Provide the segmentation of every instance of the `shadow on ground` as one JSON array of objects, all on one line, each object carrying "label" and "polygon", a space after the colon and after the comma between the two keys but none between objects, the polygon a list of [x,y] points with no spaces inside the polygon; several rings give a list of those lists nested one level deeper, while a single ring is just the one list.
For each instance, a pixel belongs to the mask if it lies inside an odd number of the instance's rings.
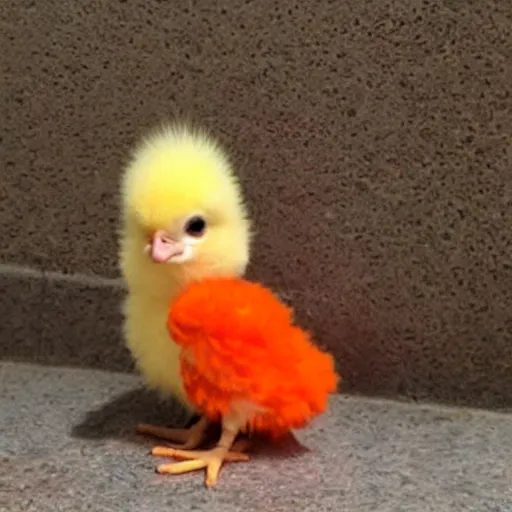
[{"label": "shadow on ground", "polygon": [[194,419],[178,402],[170,400],[163,400],[156,393],[139,388],[118,395],[99,407],[88,412],[80,423],[74,426],[71,433],[73,437],[85,439],[102,439],[107,438],[133,436],[137,423],[148,423],[174,427],[184,427]]},{"label": "shadow on ground", "polygon": [[[121,394],[97,408],[86,413],[85,418],[71,429],[71,437],[86,439],[95,439],[120,438],[126,441],[136,443],[147,443],[148,437],[137,435],[135,431],[137,423],[145,423],[173,427],[184,427],[192,425],[199,418],[189,414],[178,402],[171,400],[162,400],[156,393],[139,388]],[[253,457],[263,456],[282,457],[298,456],[310,451],[298,441],[294,434],[290,434],[279,441],[273,442],[262,436],[254,436]]]}]

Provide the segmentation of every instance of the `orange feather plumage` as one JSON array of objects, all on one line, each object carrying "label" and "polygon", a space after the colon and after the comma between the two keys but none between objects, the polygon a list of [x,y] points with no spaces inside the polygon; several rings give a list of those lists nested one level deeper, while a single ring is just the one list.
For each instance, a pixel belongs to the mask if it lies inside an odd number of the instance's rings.
[{"label": "orange feather plumage", "polygon": [[251,414],[246,427],[278,437],[292,429],[305,426],[312,418],[325,410],[329,393],[336,391],[338,380],[332,356],[316,347],[307,332],[292,324],[292,311],[277,299],[270,290],[259,284],[236,278],[211,278],[190,284],[176,299],[170,307],[167,326],[175,342],[182,347],[181,372],[188,399],[207,417],[215,421],[231,411],[233,406],[246,408]]}]

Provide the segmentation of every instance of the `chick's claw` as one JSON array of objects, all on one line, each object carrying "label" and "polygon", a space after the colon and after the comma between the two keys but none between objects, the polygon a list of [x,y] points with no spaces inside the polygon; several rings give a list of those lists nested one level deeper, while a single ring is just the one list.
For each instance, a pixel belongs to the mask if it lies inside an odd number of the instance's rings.
[{"label": "chick's claw", "polygon": [[224,462],[243,462],[249,460],[249,455],[239,452],[229,451],[222,447],[217,447],[211,450],[203,451],[197,451],[181,450],[164,447],[156,447],[152,450],[154,455],[163,456],[169,456],[181,460],[180,462],[158,465],[157,472],[161,474],[182,474],[201,469],[206,468],[206,486],[210,487],[216,484],[220,470]]}]

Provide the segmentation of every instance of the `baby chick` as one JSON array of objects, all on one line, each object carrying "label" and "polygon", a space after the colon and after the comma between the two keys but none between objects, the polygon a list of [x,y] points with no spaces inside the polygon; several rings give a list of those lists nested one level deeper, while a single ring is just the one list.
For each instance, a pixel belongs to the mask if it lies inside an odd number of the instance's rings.
[{"label": "baby chick", "polygon": [[240,431],[260,432],[275,438],[283,436],[293,429],[302,428],[326,409],[328,395],[336,391],[339,379],[332,356],[315,345],[309,333],[294,324],[292,310],[285,306],[267,287],[241,279],[223,277],[206,279],[190,284],[171,304],[168,320],[168,329],[174,340],[181,348],[181,369],[187,396],[203,415],[198,425],[210,421],[222,423],[221,437],[216,446],[209,450],[195,451],[165,447],[154,447],[153,454],[159,456],[170,456],[184,461],[158,466],[159,473],[178,474],[206,468],[206,485],[211,488],[216,482],[223,462],[249,460],[236,446],[235,440]]},{"label": "baby chick", "polygon": [[[213,276],[240,276],[244,274],[250,256],[250,224],[240,185],[226,155],[216,142],[204,132],[184,125],[174,125],[159,129],[137,146],[123,175],[121,188],[122,204],[122,217],[120,237],[120,266],[128,291],[124,304],[124,331],[127,346],[148,386],[166,396],[174,396],[192,413],[195,409],[186,396],[180,374],[179,346],[169,340],[166,324],[169,303],[190,281]],[[138,425],[138,431],[182,443],[194,444],[186,430],[143,425]]]}]

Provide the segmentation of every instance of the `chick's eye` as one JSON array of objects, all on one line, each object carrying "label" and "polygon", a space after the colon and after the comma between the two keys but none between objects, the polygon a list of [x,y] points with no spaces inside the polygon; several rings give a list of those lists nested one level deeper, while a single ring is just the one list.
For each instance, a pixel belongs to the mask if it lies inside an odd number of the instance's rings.
[{"label": "chick's eye", "polygon": [[201,237],[204,233],[206,229],[206,221],[202,217],[196,216],[189,219],[185,225],[185,231],[187,235],[195,237]]}]

